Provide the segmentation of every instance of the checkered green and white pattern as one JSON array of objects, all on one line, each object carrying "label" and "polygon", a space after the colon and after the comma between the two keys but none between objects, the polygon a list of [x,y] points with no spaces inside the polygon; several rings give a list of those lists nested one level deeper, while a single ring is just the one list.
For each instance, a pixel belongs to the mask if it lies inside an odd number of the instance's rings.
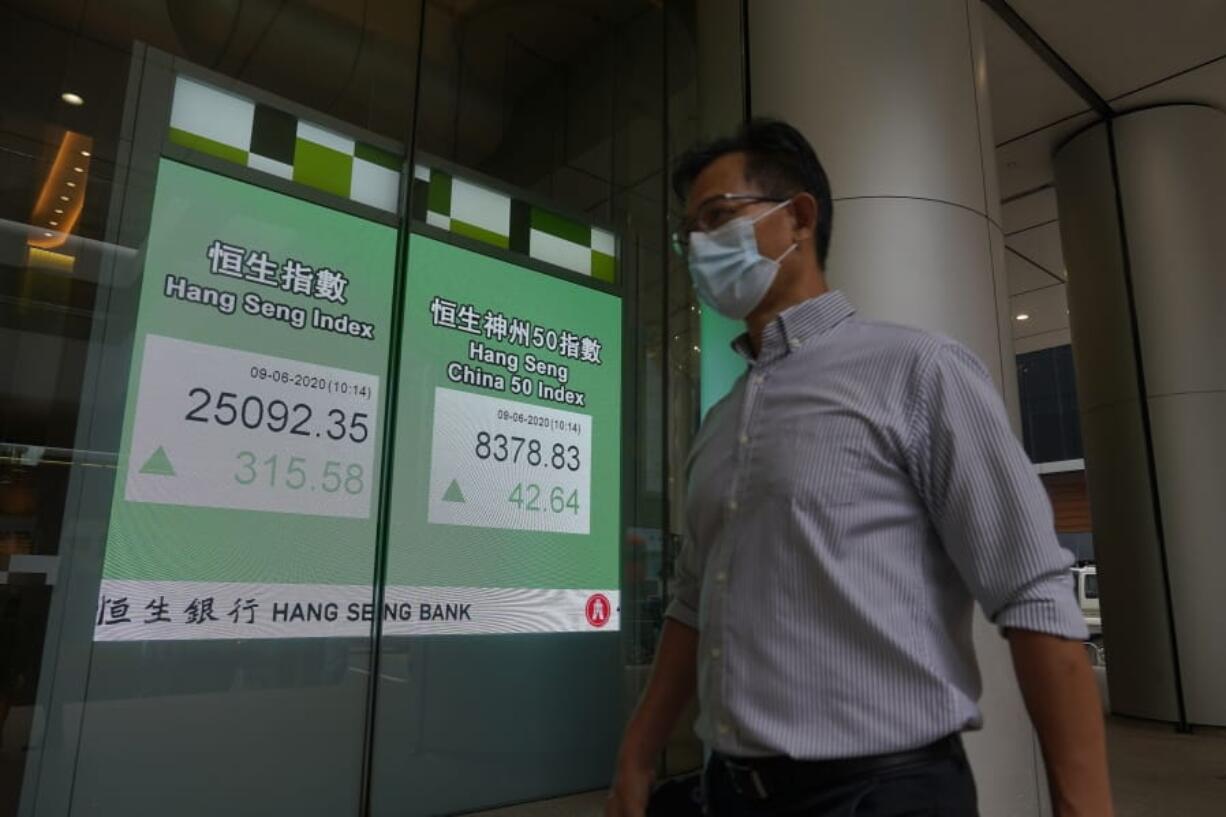
[{"label": "checkered green and white pattern", "polygon": [[389,212],[396,212],[402,159],[384,150],[359,141],[264,104],[227,92],[180,75],[176,80],[169,134],[170,142]]},{"label": "checkered green and white pattern", "polygon": [[[176,80],[169,133],[171,143],[396,214],[402,157],[275,108],[181,75]],[[414,169],[416,179],[412,207],[414,217],[438,228],[611,283],[616,281],[616,243],[614,234],[446,172],[418,164]]]},{"label": "checkered green and white pattern", "polygon": [[586,224],[442,171],[418,164],[414,170],[416,181],[413,205],[414,216],[433,226],[611,283],[615,281],[616,246],[613,233]]}]

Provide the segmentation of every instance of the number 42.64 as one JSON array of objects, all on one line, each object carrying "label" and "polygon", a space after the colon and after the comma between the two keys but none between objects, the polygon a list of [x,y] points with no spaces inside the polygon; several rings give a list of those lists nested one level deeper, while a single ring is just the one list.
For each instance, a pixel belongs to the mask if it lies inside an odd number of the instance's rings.
[{"label": "number 42.64", "polygon": [[562,514],[568,510],[573,514],[578,514],[580,510],[579,493],[578,489],[572,489],[568,495],[564,487],[556,486],[547,491],[539,485],[530,483],[517,483],[511,492],[507,501],[521,510],[532,512],[551,512],[555,514]]}]

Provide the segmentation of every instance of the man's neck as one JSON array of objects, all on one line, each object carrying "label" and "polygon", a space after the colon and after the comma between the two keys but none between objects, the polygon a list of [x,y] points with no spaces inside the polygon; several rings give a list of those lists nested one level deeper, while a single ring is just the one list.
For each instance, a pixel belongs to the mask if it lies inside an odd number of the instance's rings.
[{"label": "man's neck", "polygon": [[764,331],[780,314],[793,306],[823,295],[830,290],[821,274],[808,279],[806,286],[799,287],[781,294],[749,315],[745,320],[751,349],[755,357],[759,354]]}]

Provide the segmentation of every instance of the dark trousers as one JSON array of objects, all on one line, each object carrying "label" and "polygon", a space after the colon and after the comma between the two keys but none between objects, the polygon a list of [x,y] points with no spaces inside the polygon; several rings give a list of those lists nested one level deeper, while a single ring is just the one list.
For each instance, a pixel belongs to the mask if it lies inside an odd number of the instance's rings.
[{"label": "dark trousers", "polygon": [[818,778],[812,785],[805,785],[802,774],[795,784],[762,798],[734,787],[727,769],[719,756],[713,757],[704,774],[706,813],[710,817],[978,817],[976,788],[972,774],[964,755],[958,755],[832,781]]}]

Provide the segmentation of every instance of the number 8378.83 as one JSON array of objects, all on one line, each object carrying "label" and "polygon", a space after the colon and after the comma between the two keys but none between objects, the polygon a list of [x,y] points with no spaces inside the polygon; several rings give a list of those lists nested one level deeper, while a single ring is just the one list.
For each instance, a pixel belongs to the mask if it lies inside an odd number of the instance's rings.
[{"label": "number 8378.83", "polygon": [[558,471],[567,470],[573,472],[579,471],[582,466],[581,451],[578,446],[555,443],[547,447],[540,439],[517,436],[510,436],[482,431],[477,434],[474,452],[479,459],[512,464],[525,463],[533,467],[547,467]]}]

